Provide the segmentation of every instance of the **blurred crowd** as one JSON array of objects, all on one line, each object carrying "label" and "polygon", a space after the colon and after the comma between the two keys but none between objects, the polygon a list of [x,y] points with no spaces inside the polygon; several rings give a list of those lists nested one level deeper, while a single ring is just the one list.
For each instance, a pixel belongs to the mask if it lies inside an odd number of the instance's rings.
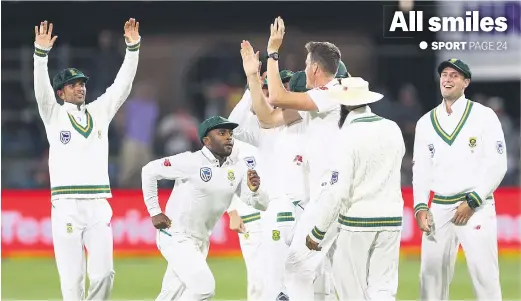
[{"label": "blurred crowd", "polygon": [[[242,96],[245,88],[244,75],[239,72],[231,74],[224,69],[223,74],[215,74],[216,79],[203,82],[204,89],[187,101],[169,102],[169,108],[162,107],[163,102],[159,101],[153,82],[137,80],[131,94],[114,119],[109,129],[110,153],[109,173],[112,187],[129,188],[141,187],[140,176],[141,167],[151,160],[186,151],[194,151],[202,147],[197,137],[197,124],[207,116],[218,115],[227,116]],[[19,188],[28,189],[49,187],[48,161],[48,144],[43,125],[38,115],[36,103],[32,98],[27,108],[22,108],[16,118],[2,118],[2,188]],[[419,118],[430,110],[419,97],[415,86],[405,82],[395,96],[388,93],[385,87],[376,83],[371,83],[375,90],[385,95],[383,100],[371,106],[374,112],[383,117],[396,121],[402,129],[407,147],[407,153],[402,165],[402,184],[410,187],[412,179],[412,155],[415,126]],[[519,120],[513,119],[517,114],[508,113],[504,108],[505,100],[493,95],[477,94],[466,97],[493,109],[501,120],[509,156],[509,168],[502,185],[507,186],[520,186],[520,144]],[[123,50],[112,44],[111,32],[102,32],[99,37],[99,45],[98,54],[94,61],[88,63],[88,73],[91,78],[87,87],[87,99],[93,100],[100,96],[113,81],[122,61]],[[5,89],[2,84],[2,99],[17,99],[16,90]],[[296,68],[291,60],[285,67],[289,69]],[[159,185],[166,187],[172,184],[167,181]]]}]

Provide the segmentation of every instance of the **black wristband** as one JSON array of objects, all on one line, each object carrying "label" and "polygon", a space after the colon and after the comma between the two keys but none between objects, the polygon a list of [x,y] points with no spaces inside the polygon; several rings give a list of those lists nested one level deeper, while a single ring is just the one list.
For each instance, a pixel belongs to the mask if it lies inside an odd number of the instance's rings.
[{"label": "black wristband", "polygon": [[278,52],[274,52],[269,54],[268,54],[266,58],[267,59],[271,58],[275,60],[276,61],[280,60],[279,59],[279,55]]}]

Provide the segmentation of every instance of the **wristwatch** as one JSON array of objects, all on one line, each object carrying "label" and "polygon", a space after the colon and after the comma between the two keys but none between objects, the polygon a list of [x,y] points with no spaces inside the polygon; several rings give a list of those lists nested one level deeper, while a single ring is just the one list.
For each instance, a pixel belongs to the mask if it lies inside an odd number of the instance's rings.
[{"label": "wristwatch", "polygon": [[480,206],[478,204],[474,199],[471,198],[469,194],[467,194],[466,197],[466,201],[468,205],[471,209],[474,209]]},{"label": "wristwatch", "polygon": [[266,59],[271,58],[276,61],[278,61],[279,57],[279,56],[278,52],[274,52],[272,53],[267,55]]}]

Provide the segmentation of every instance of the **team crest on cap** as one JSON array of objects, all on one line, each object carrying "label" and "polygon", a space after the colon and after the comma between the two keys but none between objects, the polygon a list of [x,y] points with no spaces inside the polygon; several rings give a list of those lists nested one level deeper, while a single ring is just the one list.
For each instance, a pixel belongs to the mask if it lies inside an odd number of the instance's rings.
[{"label": "team crest on cap", "polygon": [[244,158],[245,161],[249,169],[254,169],[256,166],[256,161],[254,157],[252,156],[250,157],[248,157]]},{"label": "team crest on cap", "polygon": [[71,132],[69,131],[61,131],[60,134],[60,141],[64,144],[66,144],[70,142],[71,138]]},{"label": "team crest on cap", "polygon": [[454,58],[451,58],[449,61],[449,62],[454,63],[458,60]]},{"label": "team crest on cap", "polygon": [[78,75],[77,74],[77,72],[73,69],[69,69],[69,71],[71,75],[72,76]]},{"label": "team crest on cap", "polygon": [[200,175],[201,179],[205,182],[208,182],[212,177],[212,172],[211,168],[207,167],[204,167],[200,169]]}]

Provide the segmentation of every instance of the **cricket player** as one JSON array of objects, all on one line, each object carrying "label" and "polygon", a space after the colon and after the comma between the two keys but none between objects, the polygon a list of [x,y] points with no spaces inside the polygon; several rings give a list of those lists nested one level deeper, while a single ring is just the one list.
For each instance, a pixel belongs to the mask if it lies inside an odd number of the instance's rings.
[{"label": "cricket player", "polygon": [[[261,259],[261,252],[259,252],[262,240],[262,236],[261,217],[263,212],[237,199],[238,197],[234,196],[235,199],[227,210],[230,220],[230,229],[238,233],[240,245],[247,272],[247,300],[261,300],[263,268],[263,263]],[[248,169],[257,169],[259,162],[259,152],[256,147],[234,138],[234,146],[231,157],[236,156]]]},{"label": "cricket player", "polygon": [[52,231],[55,256],[60,279],[63,300],[85,300],[85,247],[89,255],[87,267],[90,284],[87,300],[108,300],[114,280],[113,259],[113,235],[110,225],[112,210],[106,198],[112,198],[108,173],[108,133],[109,123],[129,95],[137,69],[140,44],[139,23],[130,18],[124,25],[124,33],[127,49],[123,64],[116,77],[114,84],[110,86],[104,94],[90,104],[85,105],[87,76],[76,68],[67,68],[56,75],[50,84],[47,64],[48,55],[58,36],[52,36],[53,24],[46,21],[35,27],[34,76],[34,89],[40,115],[44,124],[50,146],[49,157],[49,165],[52,207],[51,212]]},{"label": "cricket player", "polygon": [[[469,66],[459,59],[451,59],[441,63],[437,70],[440,76],[440,88],[443,99],[439,105],[425,115],[417,122],[415,136],[413,160],[413,189],[416,220],[419,228],[426,233],[422,238],[420,300],[448,300],[450,283],[452,279],[459,245],[463,247],[476,298],[480,300],[502,300],[499,274],[497,240],[497,224],[493,193],[502,181],[507,169],[507,157],[504,136],[500,121],[492,109],[466,99],[464,92],[470,83],[472,75]],[[429,195],[432,190],[434,194],[430,208],[428,207]]]},{"label": "cricket player", "polygon": [[[306,143],[305,147],[309,171],[309,196],[310,202],[304,206],[305,210],[295,228],[286,264],[285,282],[290,299],[299,300],[312,300],[315,293],[315,298],[324,299],[330,292],[329,282],[325,278],[323,288],[319,290],[317,285],[316,276],[324,272],[316,272],[321,266],[325,268],[325,255],[335,240],[337,233],[337,228],[332,228],[324,238],[323,245],[324,252],[312,252],[305,247],[306,236],[314,225],[314,218],[315,212],[320,205],[315,201],[320,191],[327,181],[326,168],[329,158],[323,156],[323,152],[334,145],[336,135],[339,131],[337,124],[340,116],[340,105],[330,100],[328,96],[328,90],[339,83],[335,79],[341,56],[340,50],[333,44],[326,42],[312,42],[305,44],[308,52],[306,63],[306,83],[309,90],[305,93],[297,93],[285,90],[278,76],[278,51],[282,43],[285,27],[282,19],[278,17],[271,26],[271,33],[267,48],[268,56],[267,71],[269,98],[271,105],[285,109],[291,109],[296,110],[306,126],[305,139]],[[272,113],[266,123],[274,126],[295,121],[282,113]],[[315,289],[313,284],[315,279]]]},{"label": "cricket player", "polygon": [[310,250],[321,251],[320,245],[328,229],[337,221],[340,229],[333,258],[333,276],[335,280],[337,294],[340,300],[395,300],[398,283],[398,268],[400,239],[403,211],[403,200],[401,190],[401,166],[405,151],[405,145],[401,130],[396,123],[373,114],[368,105],[381,99],[383,95],[370,91],[367,82],[361,78],[353,77],[340,80],[342,84],[331,89],[331,97],[343,105],[342,118],[344,120],[337,146],[331,152],[334,162],[331,166],[331,177],[326,187],[318,197],[321,207],[318,213],[316,224],[306,237],[306,244]]},{"label": "cricket player", "polygon": [[[246,166],[243,161],[236,157],[231,157],[233,146],[232,130],[238,125],[220,116],[213,116],[201,123],[198,131],[200,140],[205,145],[200,151],[183,153],[150,162],[142,170],[142,180],[144,200],[154,226],[158,229],[157,236],[158,248],[169,264],[163,279],[162,289],[156,300],[208,300],[215,294],[215,280],[206,262],[211,232],[218,220],[230,206],[234,195],[238,196],[243,201],[259,210],[266,210],[269,200],[260,187],[260,178],[255,170]],[[175,186],[163,213],[158,203],[157,182],[161,179],[175,179]]]},{"label": "cricket player", "polygon": [[[293,225],[291,215],[287,219],[282,218],[283,212],[288,212],[287,210],[278,212],[276,206],[269,206],[266,212],[261,212],[242,203],[238,203],[237,211],[229,211],[231,229],[239,232],[240,243],[247,270],[248,280],[248,300],[270,300],[287,298],[282,280],[283,276],[283,263],[287,246],[286,242],[280,239],[287,231],[291,231]],[[262,166],[269,166],[263,171],[264,177],[264,188],[271,200],[278,198],[275,193],[280,184],[278,177],[284,179],[284,175],[290,176],[287,170],[294,170],[296,154],[287,162],[291,163],[279,167],[278,163],[274,161],[277,157],[275,151],[280,152],[283,147],[279,142],[277,133],[282,133],[281,129],[262,129],[253,111],[251,92],[249,88],[244,93],[243,97],[230,114],[229,120],[240,124],[234,131],[235,142],[244,141],[252,145],[263,160],[267,160],[269,164],[263,163]],[[282,70],[280,75],[284,84],[288,85],[293,73],[288,70]],[[267,95],[267,81],[261,78],[263,94]],[[286,144],[290,145],[297,141],[293,139]],[[274,233],[279,239],[273,240]],[[279,229],[278,225],[284,225],[283,229]],[[244,230],[239,228],[244,223]],[[303,169],[297,165],[296,169]],[[267,244],[274,245],[270,248]],[[281,230],[283,235],[278,234]],[[279,212],[281,217],[277,218]]]}]

